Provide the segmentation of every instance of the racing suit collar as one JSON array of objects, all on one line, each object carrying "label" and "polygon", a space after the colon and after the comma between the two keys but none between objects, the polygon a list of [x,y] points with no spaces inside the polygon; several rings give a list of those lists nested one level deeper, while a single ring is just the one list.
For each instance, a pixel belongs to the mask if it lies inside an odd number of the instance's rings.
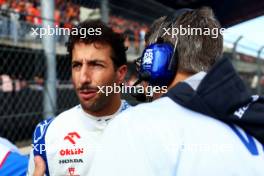
[{"label": "racing suit collar", "polygon": [[121,103],[118,109],[115,113],[111,115],[98,117],[87,113],[88,112],[85,112],[81,106],[80,104],[80,108],[83,114],[89,118],[95,121],[99,122],[104,121],[106,122],[110,120],[114,117],[119,113],[120,113],[124,103],[124,100],[121,100]]},{"label": "racing suit collar", "polygon": [[203,78],[206,76],[206,72],[200,71],[202,72],[197,73],[194,75],[184,80],[183,82],[187,83],[193,90],[197,90],[198,87]]}]

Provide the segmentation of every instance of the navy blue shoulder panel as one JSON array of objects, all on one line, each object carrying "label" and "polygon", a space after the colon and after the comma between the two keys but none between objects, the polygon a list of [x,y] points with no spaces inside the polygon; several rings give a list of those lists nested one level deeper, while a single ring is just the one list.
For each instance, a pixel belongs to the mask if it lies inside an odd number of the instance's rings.
[{"label": "navy blue shoulder panel", "polygon": [[46,175],[49,176],[48,164],[47,160],[46,151],[46,147],[45,138],[47,130],[49,126],[54,119],[55,118],[50,118],[48,119],[43,121],[38,124],[35,129],[33,136],[33,150],[34,156],[40,155],[44,160],[46,165]]}]

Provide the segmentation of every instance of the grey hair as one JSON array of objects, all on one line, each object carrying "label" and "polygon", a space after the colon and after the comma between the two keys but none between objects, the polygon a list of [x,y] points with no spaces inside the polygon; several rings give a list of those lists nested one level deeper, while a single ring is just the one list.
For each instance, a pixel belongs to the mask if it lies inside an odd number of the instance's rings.
[{"label": "grey hair", "polygon": [[212,29],[215,28],[219,29],[218,32],[219,32],[221,27],[219,22],[215,17],[213,12],[211,8],[203,7],[198,9],[191,11],[186,12],[178,17],[175,21],[171,21],[169,25],[167,21],[166,22],[166,17],[162,17],[154,21],[150,28],[150,30],[145,39],[147,44],[150,44],[156,42],[157,38],[162,38],[163,42],[167,42],[173,45],[177,44],[178,59],[177,70],[186,72],[195,73],[202,71],[208,71],[215,62],[219,60],[222,56],[223,46],[223,36],[219,33],[218,37],[214,38],[210,35],[179,35],[175,36],[164,34],[163,28],[170,27],[172,26],[179,29],[180,25],[186,28],[200,28],[203,30],[206,28]]}]

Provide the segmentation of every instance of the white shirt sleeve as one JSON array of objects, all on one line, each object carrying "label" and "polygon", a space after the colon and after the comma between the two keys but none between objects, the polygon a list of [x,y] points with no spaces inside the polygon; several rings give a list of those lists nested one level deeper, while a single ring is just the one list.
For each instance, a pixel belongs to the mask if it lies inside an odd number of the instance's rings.
[{"label": "white shirt sleeve", "polygon": [[30,153],[28,166],[27,175],[28,176],[33,176],[34,171],[35,167],[34,163],[34,159],[33,148]]},{"label": "white shirt sleeve", "polygon": [[18,148],[8,140],[4,138],[0,137],[0,144],[1,144],[7,147],[10,151],[21,154]]}]

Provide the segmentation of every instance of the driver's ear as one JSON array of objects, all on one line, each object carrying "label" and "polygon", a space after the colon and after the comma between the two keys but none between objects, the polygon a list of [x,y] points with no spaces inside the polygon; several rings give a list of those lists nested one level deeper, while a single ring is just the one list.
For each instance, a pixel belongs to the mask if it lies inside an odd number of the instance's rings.
[{"label": "driver's ear", "polygon": [[117,84],[120,84],[124,82],[125,77],[127,73],[128,67],[127,69],[127,65],[123,65],[119,67],[116,72],[117,72]]}]

